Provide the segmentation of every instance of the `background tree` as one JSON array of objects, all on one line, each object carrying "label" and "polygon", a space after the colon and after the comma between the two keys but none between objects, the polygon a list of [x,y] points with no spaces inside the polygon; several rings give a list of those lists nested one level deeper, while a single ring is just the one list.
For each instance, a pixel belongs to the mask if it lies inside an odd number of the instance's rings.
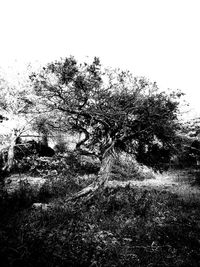
[{"label": "background tree", "polygon": [[12,86],[1,77],[0,84],[0,111],[1,117],[6,118],[0,123],[1,141],[1,153],[7,154],[7,159],[4,163],[3,170],[6,171],[10,171],[13,165],[14,159],[14,151],[15,147],[19,141],[21,135],[26,132],[30,130],[32,126],[32,122],[34,121],[37,116],[37,112],[35,110],[36,97],[33,92],[28,82],[26,84],[22,84],[18,87]]},{"label": "background tree", "polygon": [[180,129],[177,135],[177,140],[176,144],[177,150],[177,155],[179,162],[181,166],[194,167],[199,166],[200,162],[200,118],[196,116],[196,118],[191,119],[188,121],[182,121]]}]

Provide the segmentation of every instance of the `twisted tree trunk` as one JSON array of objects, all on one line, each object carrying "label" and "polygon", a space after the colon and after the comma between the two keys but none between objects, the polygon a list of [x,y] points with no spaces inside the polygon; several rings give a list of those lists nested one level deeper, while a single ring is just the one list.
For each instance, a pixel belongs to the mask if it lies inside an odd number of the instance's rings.
[{"label": "twisted tree trunk", "polygon": [[111,174],[112,168],[117,155],[114,148],[114,141],[109,147],[104,154],[102,161],[102,163],[96,180],[91,184],[82,190],[77,193],[72,197],[67,200],[75,200],[81,197],[84,197],[85,202],[86,201],[90,199],[94,196],[95,193],[100,191],[104,188],[108,181]]}]

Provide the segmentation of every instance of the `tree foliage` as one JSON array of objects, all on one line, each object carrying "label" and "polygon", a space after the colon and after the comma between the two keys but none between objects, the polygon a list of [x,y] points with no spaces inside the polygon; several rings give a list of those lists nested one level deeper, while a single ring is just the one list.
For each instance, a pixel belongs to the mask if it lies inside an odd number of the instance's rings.
[{"label": "tree foliage", "polygon": [[24,134],[26,134],[34,130],[34,126],[37,122],[39,114],[38,110],[37,101],[37,97],[33,91],[30,85],[29,81],[21,81],[16,85],[12,85],[5,81],[2,75],[0,79],[0,114],[1,118],[0,129],[0,153],[2,169],[4,171],[9,171],[12,169],[15,157],[15,152],[17,147],[22,152],[24,151],[20,146],[20,137]]},{"label": "tree foliage", "polygon": [[177,117],[180,92],[168,94],[160,91],[155,83],[151,83],[145,77],[133,77],[130,72],[113,69],[103,69],[98,58],[94,58],[92,63],[79,64],[72,56],[46,65],[39,73],[33,73],[30,77],[34,85],[35,90],[47,110],[56,114],[52,126],[68,131],[81,133],[83,138],[77,145],[77,149],[84,149],[84,151],[91,152],[103,158],[106,152],[119,149],[131,153],[137,153],[141,155],[138,158],[142,160],[142,154],[149,150],[154,143],[159,147],[170,149],[172,145],[178,125]]}]

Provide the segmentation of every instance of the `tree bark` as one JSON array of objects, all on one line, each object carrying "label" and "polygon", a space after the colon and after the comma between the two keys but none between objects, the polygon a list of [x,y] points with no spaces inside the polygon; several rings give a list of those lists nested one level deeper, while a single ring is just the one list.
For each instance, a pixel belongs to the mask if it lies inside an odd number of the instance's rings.
[{"label": "tree bark", "polygon": [[114,144],[112,144],[107,150],[104,154],[102,162],[101,167],[97,176],[97,179],[91,184],[82,190],[80,191],[70,198],[67,200],[76,200],[81,197],[83,197],[85,201],[89,200],[90,199],[94,196],[95,193],[100,191],[104,188],[108,181],[111,174],[112,169],[114,161],[116,157],[116,153],[114,149]]},{"label": "tree bark", "polygon": [[14,132],[11,137],[10,146],[9,144],[8,150],[7,161],[2,169],[4,171],[8,171],[9,173],[12,168],[14,163],[14,150],[16,143],[17,137]]}]

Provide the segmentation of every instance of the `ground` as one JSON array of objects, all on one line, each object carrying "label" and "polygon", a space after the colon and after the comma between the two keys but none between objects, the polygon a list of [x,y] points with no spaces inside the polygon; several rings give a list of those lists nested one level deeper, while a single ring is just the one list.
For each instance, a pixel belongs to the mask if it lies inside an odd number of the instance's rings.
[{"label": "ground", "polygon": [[[141,180],[119,181],[108,181],[107,187],[113,188],[118,187],[125,187],[128,185],[133,188],[136,187],[140,187],[150,189],[166,190],[172,193],[177,194],[180,199],[187,200],[195,200],[200,202],[200,186],[193,186],[194,181],[195,183],[195,178],[193,174],[191,174],[189,170],[177,170],[175,171],[170,171],[162,173],[157,173],[153,178],[140,181]],[[38,177],[27,175],[23,175],[15,174],[7,178],[6,183],[6,187],[7,191],[11,193],[19,188],[20,182],[25,181],[29,183],[38,190],[47,180],[46,178],[38,176]],[[87,179],[87,174],[81,178]]]},{"label": "ground", "polygon": [[194,184],[195,179],[194,175],[190,175],[190,171],[186,170],[177,170],[175,171],[170,171],[162,173],[156,173],[155,178],[138,181],[134,181],[134,180],[123,182],[115,181],[111,181],[108,183],[108,187],[115,187],[119,186],[124,187],[128,185],[130,185],[130,187],[139,187],[152,189],[165,190],[169,191],[171,193],[177,194],[177,196],[181,199],[186,200],[190,200],[199,201],[200,203],[200,187],[198,186],[192,186],[193,182]]},{"label": "ground", "polygon": [[[58,181],[53,184],[53,191],[46,185],[49,178],[34,177],[23,175],[12,175],[6,180],[6,185],[9,195],[1,206],[0,237],[0,259],[3,267],[34,266],[50,267],[73,266],[110,266],[133,266],[144,267],[148,266],[189,267],[200,267],[200,187],[196,184],[199,172],[192,170],[177,170],[159,174],[158,172],[152,179],[117,181],[113,180],[109,182],[103,192],[96,195],[91,201],[84,203],[80,200],[74,202],[66,202],[66,196],[81,189],[80,181],[87,181],[87,174],[74,180],[69,177],[63,181]],[[48,203],[48,205],[42,204],[38,203]],[[91,174],[88,179],[92,179]]]}]

